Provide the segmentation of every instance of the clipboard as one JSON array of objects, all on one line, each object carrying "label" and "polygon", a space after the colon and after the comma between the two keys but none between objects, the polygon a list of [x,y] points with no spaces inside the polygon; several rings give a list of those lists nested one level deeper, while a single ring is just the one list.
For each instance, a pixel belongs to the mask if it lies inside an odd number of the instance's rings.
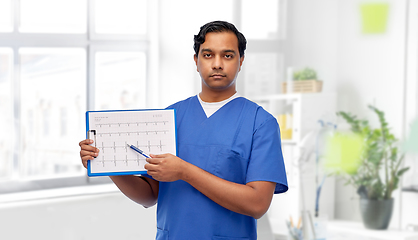
[{"label": "clipboard", "polygon": [[132,149],[127,145],[133,145],[148,154],[158,154],[169,153],[176,155],[177,151],[176,146],[175,109],[141,109],[137,110],[120,110],[86,111],[86,135],[88,139],[94,139],[93,145],[100,150],[98,156],[93,160],[89,160],[87,166],[88,176],[136,175],[141,174],[146,174],[146,170],[144,166],[146,163],[145,157]]}]

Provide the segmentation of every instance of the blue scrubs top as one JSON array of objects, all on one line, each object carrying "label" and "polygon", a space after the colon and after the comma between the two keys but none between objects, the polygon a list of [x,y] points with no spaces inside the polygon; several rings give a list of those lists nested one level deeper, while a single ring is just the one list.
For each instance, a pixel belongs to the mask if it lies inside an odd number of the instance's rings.
[{"label": "blue scrubs top", "polygon": [[[253,181],[268,181],[276,183],[275,193],[285,192],[288,188],[281,147],[279,127],[275,118],[258,105],[242,97],[234,99],[221,108],[211,116],[207,118],[197,97],[197,95],[167,107],[176,109],[176,120],[178,157],[203,169],[208,172],[226,180],[241,184],[245,184]],[[256,224],[256,219],[229,210],[219,205],[211,200],[183,180],[172,182],[160,182],[157,210],[157,240],[173,240],[196,239],[203,240],[223,239],[257,239]]]}]

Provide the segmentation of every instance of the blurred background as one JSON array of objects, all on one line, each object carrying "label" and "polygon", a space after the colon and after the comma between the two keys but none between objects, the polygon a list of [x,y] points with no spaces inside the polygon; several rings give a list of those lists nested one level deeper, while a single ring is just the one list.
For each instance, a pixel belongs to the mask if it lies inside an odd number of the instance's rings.
[{"label": "blurred background", "polygon": [[[85,138],[85,111],[90,110],[161,108],[200,92],[200,80],[193,58],[193,37],[202,25],[212,20],[223,20],[233,23],[246,37],[248,41],[244,64],[237,81],[239,94],[257,102],[278,118],[281,126],[283,150],[290,188],[287,193],[275,196],[269,211],[259,222],[259,239],[287,239],[286,220],[292,217],[295,222],[307,211],[313,215],[318,204],[319,214],[331,227],[336,221],[339,225],[328,230],[328,239],[344,239],[330,236],[359,227],[362,221],[356,189],[337,176],[326,177],[319,165],[319,137],[322,130],[349,130],[348,124],[337,117],[336,112],[345,111],[369,120],[371,126],[378,127],[378,118],[366,107],[371,104],[384,112],[391,131],[400,143],[408,142],[410,150],[418,147],[417,138],[412,129],[418,110],[418,0],[212,0],[208,1],[174,0],[0,0],[0,239],[107,239],[116,238],[133,239],[154,239],[156,230],[155,207],[146,210],[124,197],[106,177],[88,178],[80,162],[78,142]],[[402,177],[393,195],[394,207],[389,229],[412,233],[418,230],[418,165],[416,154],[409,150],[402,165],[411,167]],[[293,80],[294,73],[306,68],[314,69],[317,82],[305,88]],[[382,234],[371,239],[385,239]],[[318,187],[323,188],[319,199]],[[308,148],[313,153],[305,155]]]}]

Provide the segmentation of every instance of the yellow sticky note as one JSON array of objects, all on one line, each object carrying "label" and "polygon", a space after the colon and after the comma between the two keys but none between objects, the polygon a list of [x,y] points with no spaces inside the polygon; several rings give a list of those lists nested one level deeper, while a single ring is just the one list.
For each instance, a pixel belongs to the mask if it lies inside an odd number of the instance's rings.
[{"label": "yellow sticky note", "polygon": [[361,161],[361,156],[363,148],[363,139],[359,134],[337,132],[326,140],[326,144],[324,160],[324,166],[326,170],[331,171],[344,172],[350,174],[352,174],[356,172]]},{"label": "yellow sticky note", "polygon": [[389,8],[389,3],[363,3],[360,7],[361,14],[362,20],[362,32],[365,34],[376,34],[385,33],[387,24]]}]

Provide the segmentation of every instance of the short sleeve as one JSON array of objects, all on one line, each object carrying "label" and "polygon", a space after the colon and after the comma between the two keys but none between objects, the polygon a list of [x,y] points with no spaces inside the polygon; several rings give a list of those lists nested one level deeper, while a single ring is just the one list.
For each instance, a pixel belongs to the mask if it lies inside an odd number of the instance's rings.
[{"label": "short sleeve", "polygon": [[279,126],[275,118],[271,116],[264,122],[260,126],[255,129],[253,136],[253,143],[247,173],[247,177],[246,182],[259,181],[268,181],[276,183],[275,194],[285,192],[288,190],[288,186],[280,139],[280,133]]}]

